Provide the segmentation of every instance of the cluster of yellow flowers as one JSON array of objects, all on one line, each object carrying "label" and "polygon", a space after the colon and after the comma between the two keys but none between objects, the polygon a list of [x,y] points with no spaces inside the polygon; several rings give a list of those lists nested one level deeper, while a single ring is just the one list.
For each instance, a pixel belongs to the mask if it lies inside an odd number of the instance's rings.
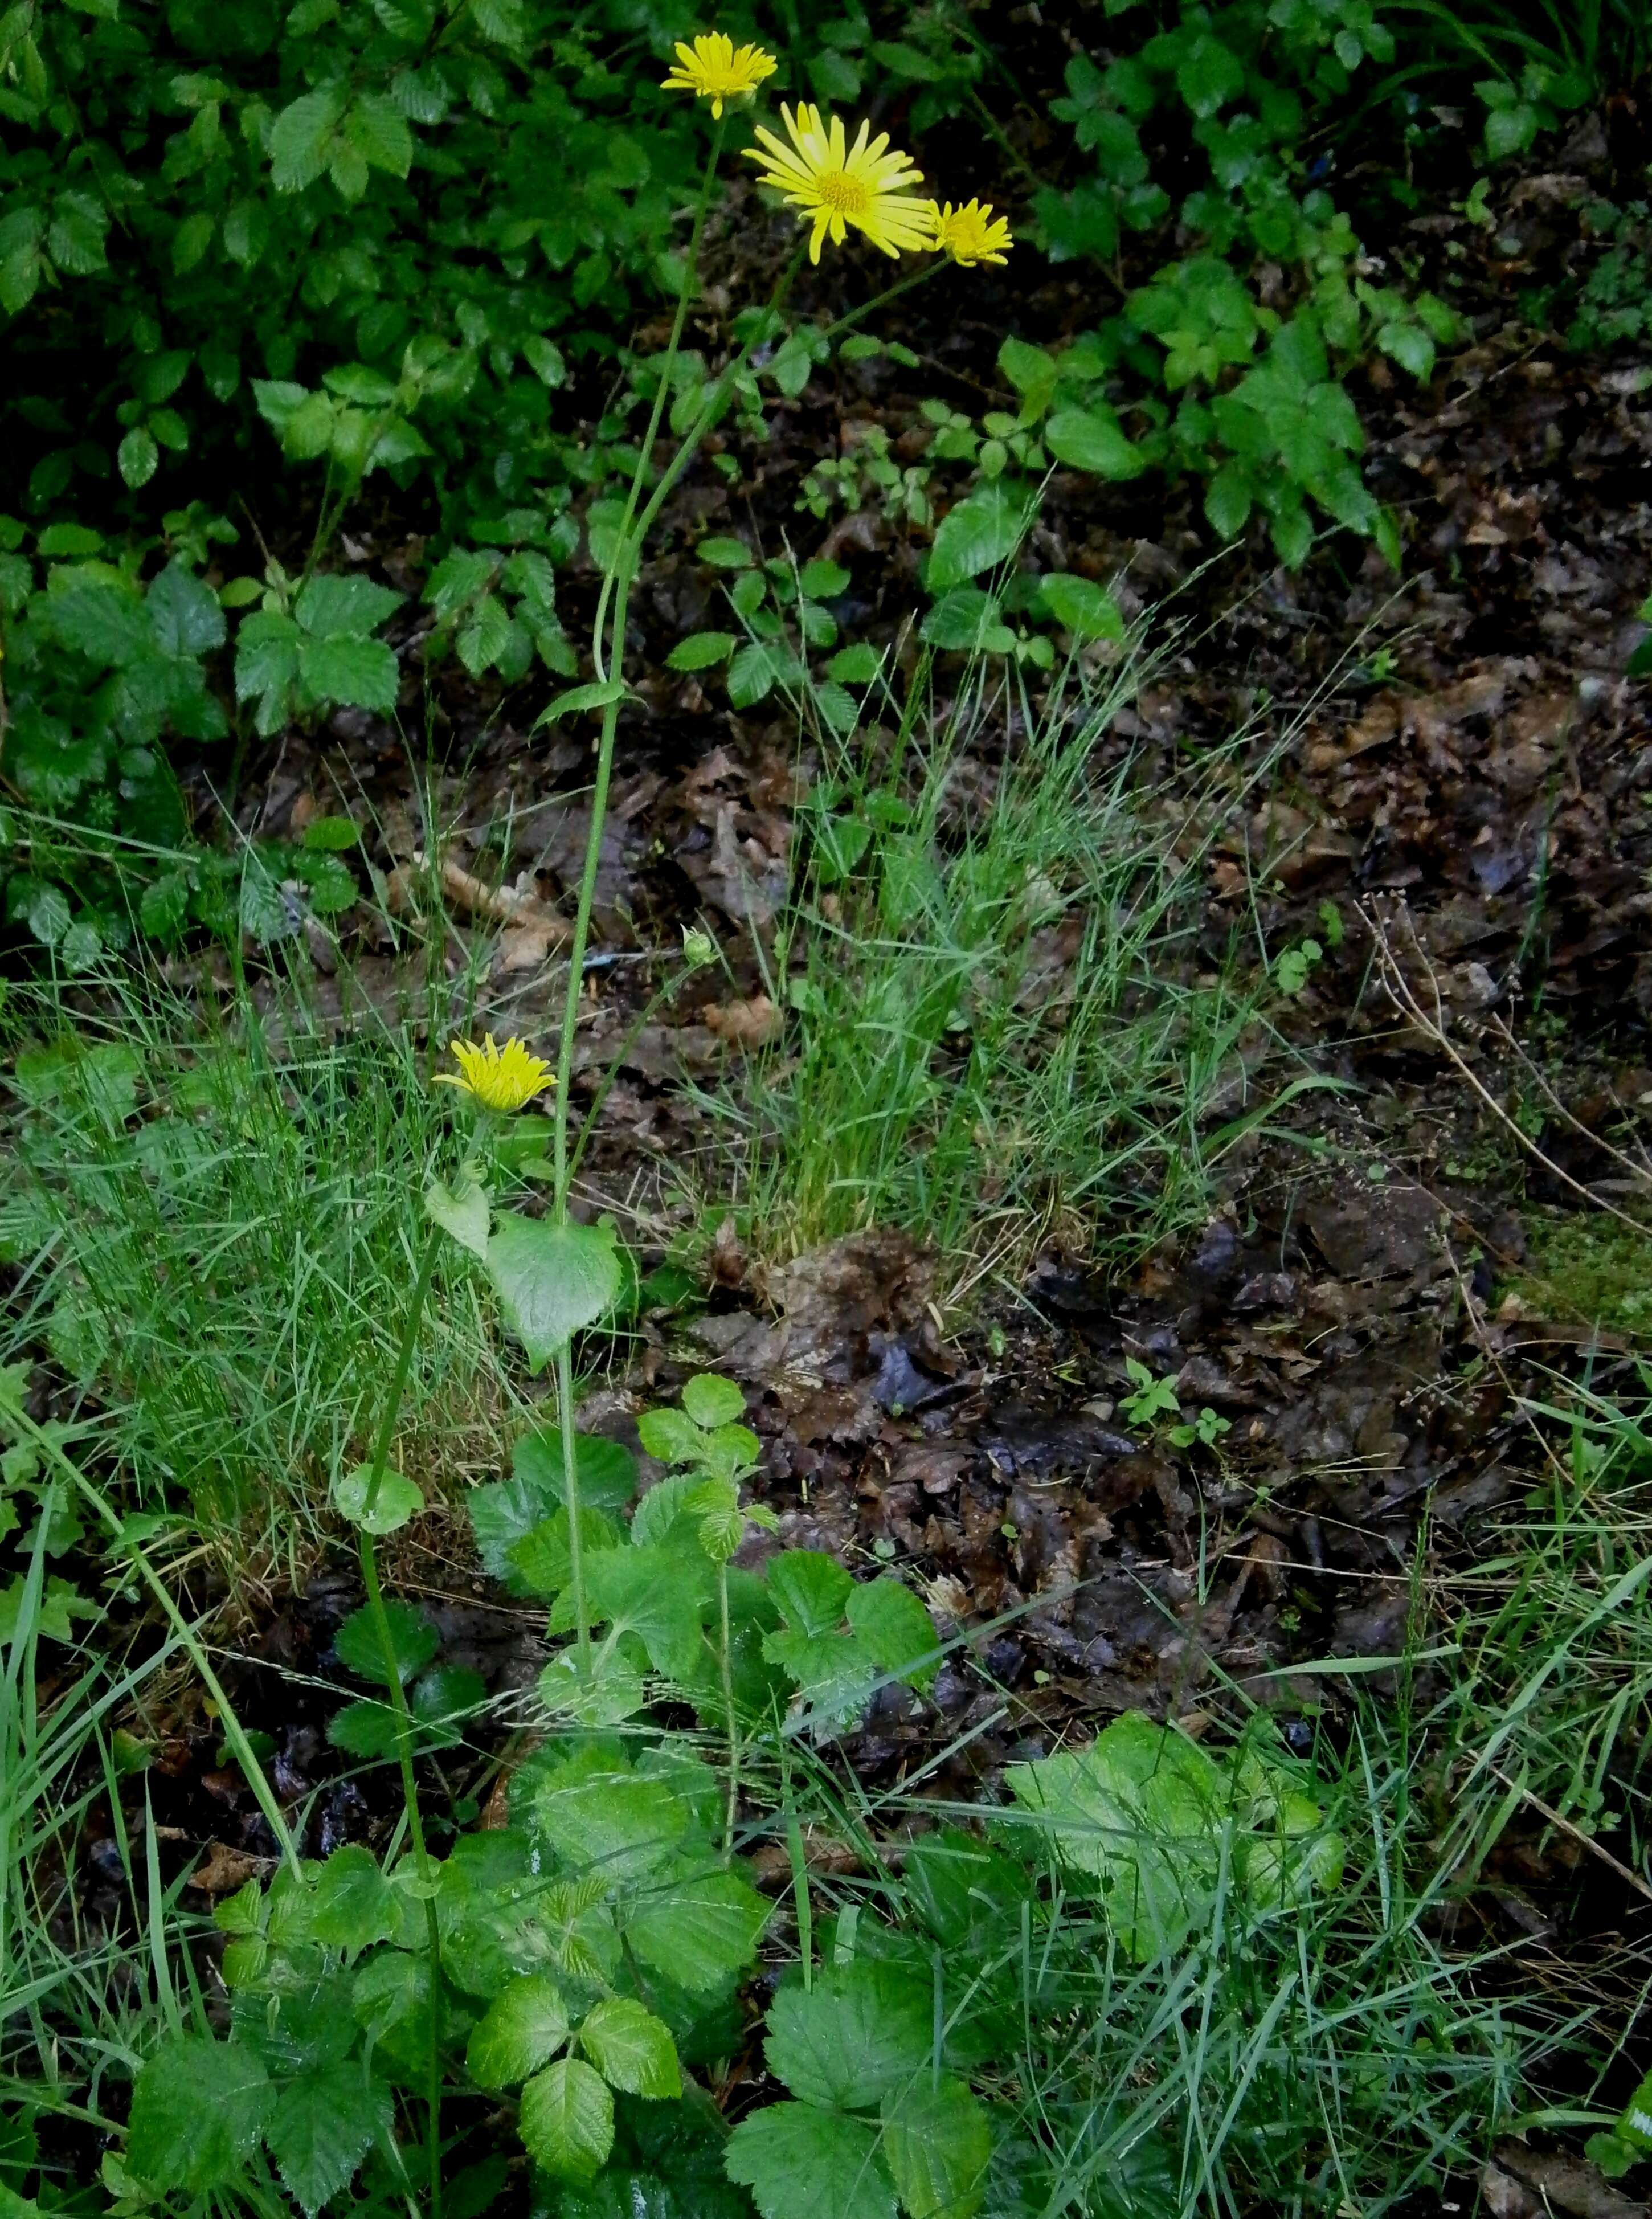
[{"label": "cluster of yellow flowers", "polygon": [[[755,129],[760,146],[744,150],[759,165],[762,182],[776,189],[811,227],[810,260],[817,264],[824,239],[841,245],[852,226],[891,258],[908,252],[941,252],[962,266],[1003,263],[1011,240],[1008,221],[995,216],[991,206],[974,199],[956,207],[916,197],[909,190],[924,181],[904,152],[891,147],[885,133],[872,138],[869,124],[863,121],[851,146],[841,120],[802,102],[794,110],[782,103],[781,113],[791,145],[761,126]],[[773,58],[753,44],[736,48],[726,34],[707,34],[676,46],[677,63],[663,84],[711,102],[713,116],[721,118],[725,103],[748,101],[777,65]]]}]

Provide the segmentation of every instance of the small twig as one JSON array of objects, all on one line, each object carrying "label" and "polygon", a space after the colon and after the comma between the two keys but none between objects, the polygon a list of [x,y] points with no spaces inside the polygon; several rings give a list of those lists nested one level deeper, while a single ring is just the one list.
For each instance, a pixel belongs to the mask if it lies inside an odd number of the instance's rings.
[{"label": "small twig", "polygon": [[1444,1006],[1433,972],[1413,936],[1413,943],[1426,973],[1434,998],[1436,1015],[1431,1019],[1406,979],[1380,923],[1369,911],[1361,909],[1375,942],[1382,983],[1392,1003],[1442,1052],[1473,1091],[1533,1159],[1592,1207],[1610,1215],[1640,1234],[1648,1230],[1645,1221],[1628,1214],[1570,1175],[1542,1150],[1487,1089],[1451,1041],[1445,1029]]},{"label": "small twig", "polygon": [[1543,1817],[1601,1862],[1646,1899],[1652,1902],[1652,1887],[1630,1868],[1626,1866],[1531,1790],[1512,1780],[1494,1762],[1487,1769],[1507,1788],[1537,1810]]}]

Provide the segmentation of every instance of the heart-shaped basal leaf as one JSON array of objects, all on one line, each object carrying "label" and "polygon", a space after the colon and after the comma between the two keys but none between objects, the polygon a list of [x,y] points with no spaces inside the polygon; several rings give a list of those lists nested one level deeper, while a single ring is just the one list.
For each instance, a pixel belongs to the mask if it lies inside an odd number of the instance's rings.
[{"label": "heart-shaped basal leaf", "polygon": [[597,1321],[614,1305],[623,1285],[623,1269],[612,1235],[603,1228],[508,1215],[501,1219],[487,1245],[483,1265],[499,1295],[506,1323],[524,1346],[531,1371],[537,1373],[579,1330]]},{"label": "heart-shaped basal leaf", "polygon": [[424,1498],[417,1485],[401,1473],[387,1469],[382,1473],[376,1492],[371,1490],[372,1465],[363,1464],[339,1476],[333,1485],[333,1505],[349,1522],[376,1536],[388,1535],[401,1529],[425,1509]]},{"label": "heart-shaped basal leaf", "polygon": [[438,1178],[432,1178],[424,1195],[424,1206],[428,1216],[464,1248],[481,1259],[485,1259],[488,1242],[490,1215],[488,1194],[474,1163],[467,1159],[451,1188]]}]

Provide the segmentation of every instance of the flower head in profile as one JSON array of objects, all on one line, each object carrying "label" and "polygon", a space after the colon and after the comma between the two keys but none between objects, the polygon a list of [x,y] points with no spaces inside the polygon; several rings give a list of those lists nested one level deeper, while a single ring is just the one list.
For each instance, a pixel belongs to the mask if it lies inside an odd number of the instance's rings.
[{"label": "flower head in profile", "polygon": [[778,190],[812,225],[810,258],[817,264],[825,237],[840,246],[851,225],[889,256],[931,247],[934,235],[928,204],[911,197],[905,189],[922,182],[906,153],[890,148],[887,134],[871,139],[869,124],[863,121],[851,147],[841,120],[801,103],[795,112],[783,104],[781,113],[792,143],[789,146],[761,126],[756,129],[761,146],[744,151],[762,166],[761,181]]},{"label": "flower head in profile", "polygon": [[550,1065],[530,1053],[523,1041],[512,1037],[501,1047],[490,1032],[481,1045],[455,1039],[449,1044],[460,1068],[459,1073],[437,1073],[437,1083],[456,1086],[469,1093],[485,1109],[501,1115],[518,1111],[555,1079]]},{"label": "flower head in profile", "polygon": [[983,262],[1003,265],[1012,242],[1008,221],[994,215],[991,204],[972,200],[955,208],[950,202],[942,206],[932,201],[927,203],[935,247],[961,266],[970,267]]},{"label": "flower head in profile", "polygon": [[676,64],[662,83],[666,89],[686,90],[711,102],[713,117],[721,120],[725,102],[750,101],[760,84],[777,69],[776,59],[754,43],[736,48],[730,38],[721,33],[699,34],[691,44],[680,41],[675,45]]}]

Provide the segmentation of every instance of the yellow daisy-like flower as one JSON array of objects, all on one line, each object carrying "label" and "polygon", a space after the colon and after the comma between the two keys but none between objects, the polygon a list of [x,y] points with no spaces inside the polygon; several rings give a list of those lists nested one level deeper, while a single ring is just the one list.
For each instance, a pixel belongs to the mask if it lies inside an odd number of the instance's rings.
[{"label": "yellow daisy-like flower", "polygon": [[686,90],[711,102],[713,118],[721,119],[725,101],[747,101],[778,66],[775,59],[755,44],[746,44],[736,49],[727,34],[714,33],[698,35],[691,44],[680,41],[674,46],[678,62],[662,83],[666,89]]},{"label": "yellow daisy-like flower", "polygon": [[1012,241],[1008,220],[994,217],[991,204],[972,200],[955,208],[949,202],[943,207],[932,201],[927,203],[935,247],[961,266],[970,267],[984,261],[1003,266]]},{"label": "yellow daisy-like flower", "polygon": [[459,1074],[437,1073],[436,1082],[462,1088],[489,1111],[506,1115],[519,1110],[555,1079],[550,1065],[530,1053],[523,1041],[512,1037],[501,1047],[490,1032],[481,1045],[455,1039],[449,1045],[460,1066]]},{"label": "yellow daisy-like flower", "polygon": [[765,128],[757,127],[760,146],[744,151],[763,167],[762,182],[774,188],[814,227],[810,248],[810,260],[817,264],[825,237],[841,246],[851,224],[888,256],[929,248],[935,239],[928,204],[911,197],[904,189],[922,183],[922,176],[904,152],[890,149],[887,134],[870,139],[870,125],[863,121],[852,147],[848,145],[842,121],[801,103],[795,113],[783,104],[781,113],[792,144],[789,147]]}]

